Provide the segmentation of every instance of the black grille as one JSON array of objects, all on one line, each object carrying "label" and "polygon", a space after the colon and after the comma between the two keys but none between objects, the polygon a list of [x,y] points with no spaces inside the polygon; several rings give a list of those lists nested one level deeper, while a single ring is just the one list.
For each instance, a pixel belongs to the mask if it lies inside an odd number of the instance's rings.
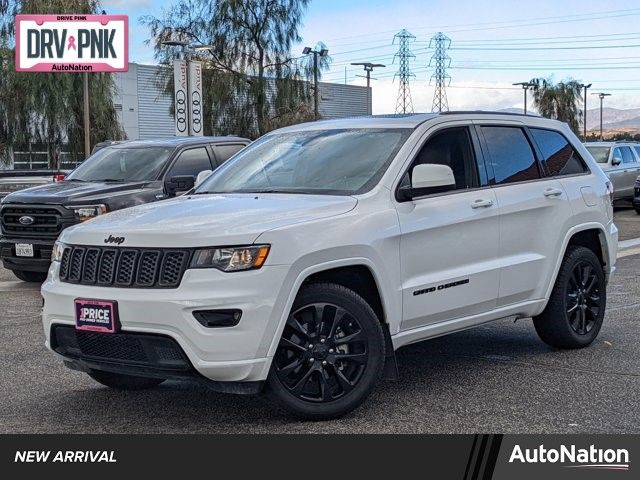
[{"label": "black grille", "polygon": [[133,365],[170,370],[190,370],[191,366],[185,354],[177,342],[171,338],[163,335],[129,333],[125,332],[112,334],[82,331],[76,330],[73,326],[53,325],[51,332],[51,345],[54,350],[65,357],[77,358],[89,361],[106,362],[112,364]]},{"label": "black grille", "polygon": [[62,256],[60,270],[60,278],[63,282],[87,285],[96,285],[124,288],[174,288],[178,287],[191,258],[191,250],[122,248],[110,248],[73,246],[65,248]]},{"label": "black grille", "polygon": [[22,205],[7,204],[0,210],[1,224],[3,233],[8,236],[54,238],[58,236],[64,228],[78,222],[75,218],[73,212],[62,207],[56,206]]}]

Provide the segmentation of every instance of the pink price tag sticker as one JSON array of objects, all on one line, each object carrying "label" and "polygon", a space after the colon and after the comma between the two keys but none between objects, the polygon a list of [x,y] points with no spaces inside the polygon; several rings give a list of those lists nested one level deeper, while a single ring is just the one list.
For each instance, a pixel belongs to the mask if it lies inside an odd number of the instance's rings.
[{"label": "pink price tag sticker", "polygon": [[120,72],[128,70],[128,16],[124,15],[16,15],[16,70],[22,72]]}]

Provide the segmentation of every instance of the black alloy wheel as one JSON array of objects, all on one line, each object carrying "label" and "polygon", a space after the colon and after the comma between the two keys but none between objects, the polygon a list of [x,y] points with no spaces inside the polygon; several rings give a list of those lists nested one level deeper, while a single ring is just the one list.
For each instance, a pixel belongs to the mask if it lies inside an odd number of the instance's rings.
[{"label": "black alloy wheel", "polygon": [[591,264],[582,260],[575,265],[569,279],[567,287],[567,308],[566,310],[570,325],[574,332],[580,335],[586,335],[592,330],[596,323],[600,313],[602,299],[599,286],[598,276],[595,270]]},{"label": "black alloy wheel", "polygon": [[300,399],[312,402],[325,402],[338,399],[353,390],[360,379],[368,361],[368,340],[358,320],[342,307],[328,303],[311,303],[290,313],[275,360],[275,370],[283,386]]},{"label": "black alloy wheel", "polygon": [[274,400],[298,417],[314,420],[335,418],[344,415],[359,406],[372,391],[382,376],[385,360],[385,340],[383,326],[377,315],[368,303],[354,291],[343,286],[331,283],[311,283],[302,287],[296,298],[289,314],[273,359],[267,382],[267,389]]}]

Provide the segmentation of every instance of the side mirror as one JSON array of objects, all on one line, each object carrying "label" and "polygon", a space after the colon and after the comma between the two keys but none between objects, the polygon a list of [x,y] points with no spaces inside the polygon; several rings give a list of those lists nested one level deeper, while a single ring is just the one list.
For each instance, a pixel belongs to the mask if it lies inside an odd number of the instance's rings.
[{"label": "side mirror", "polygon": [[165,186],[166,192],[169,196],[173,196],[178,192],[185,192],[193,188],[195,183],[195,176],[191,175],[180,175],[171,177],[168,181],[165,181]]},{"label": "side mirror", "polygon": [[204,170],[200,172],[199,172],[195,180],[195,187],[199,186],[212,172],[212,170]]},{"label": "side mirror", "polygon": [[619,157],[613,157],[612,161],[612,165],[615,166],[617,166],[621,164],[622,163],[622,159]]},{"label": "side mirror", "polygon": [[412,174],[411,185],[400,188],[398,193],[401,200],[410,200],[414,198],[435,193],[441,193],[455,189],[455,178],[452,170],[449,166],[436,164],[419,164],[414,167]]}]

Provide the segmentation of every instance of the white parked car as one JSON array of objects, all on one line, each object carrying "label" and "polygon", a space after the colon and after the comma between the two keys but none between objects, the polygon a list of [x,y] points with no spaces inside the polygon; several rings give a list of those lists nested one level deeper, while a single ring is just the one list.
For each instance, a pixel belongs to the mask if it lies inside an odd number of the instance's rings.
[{"label": "white parked car", "polygon": [[588,150],[613,184],[615,199],[632,200],[634,196],[634,187],[636,180],[640,174],[640,144],[632,142],[588,142],[584,144]]},{"label": "white parked car", "polygon": [[411,343],[469,328],[500,318],[531,318],[543,342],[562,349],[588,346],[600,331],[605,311],[607,282],[615,268],[618,233],[612,219],[611,186],[604,174],[565,124],[537,117],[482,113],[451,114],[331,120],[293,126],[265,135],[220,168],[191,193],[175,199],[114,212],[65,230],[57,243],[47,281],[42,285],[44,329],[48,346],[72,368],[86,372],[98,382],[114,388],[149,388],[171,378],[198,378],[223,391],[251,393],[265,389],[296,414],[310,418],[329,418],[345,414],[363,401],[382,377],[394,377],[396,349]]}]

